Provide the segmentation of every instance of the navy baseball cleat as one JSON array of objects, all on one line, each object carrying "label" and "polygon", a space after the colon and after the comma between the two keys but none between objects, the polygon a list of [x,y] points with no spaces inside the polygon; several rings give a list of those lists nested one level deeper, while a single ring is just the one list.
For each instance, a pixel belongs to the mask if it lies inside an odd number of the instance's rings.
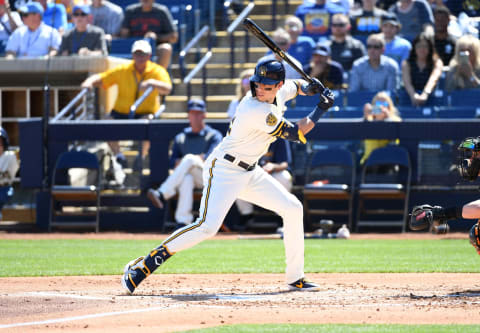
[{"label": "navy baseball cleat", "polygon": [[143,256],[131,261],[125,266],[124,270],[124,274],[121,281],[123,288],[127,290],[131,295],[135,289],[148,275],[144,269],[143,264],[144,258]]},{"label": "navy baseball cleat", "polygon": [[143,257],[143,256],[131,261],[125,266],[123,275],[121,281],[123,288],[127,290],[131,295],[142,281],[152,273],[164,262],[168,259],[171,255],[167,248],[162,245],[155,249],[150,252],[147,256]]},{"label": "navy baseball cleat", "polygon": [[293,291],[316,291],[320,290],[320,286],[316,284],[305,279],[306,278],[301,278],[295,282],[288,285],[289,289]]},{"label": "navy baseball cleat", "polygon": [[151,201],[154,206],[155,207],[161,209],[164,207],[164,202],[163,195],[157,190],[153,189],[149,189],[147,192],[147,198]]}]

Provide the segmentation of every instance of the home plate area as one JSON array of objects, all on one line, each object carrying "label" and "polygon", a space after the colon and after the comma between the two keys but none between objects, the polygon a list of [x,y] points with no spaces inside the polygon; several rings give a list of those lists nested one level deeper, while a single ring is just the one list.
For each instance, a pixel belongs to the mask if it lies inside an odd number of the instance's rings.
[{"label": "home plate area", "polygon": [[321,290],[317,292],[289,292],[281,274],[154,274],[142,283],[133,295],[126,295],[120,285],[120,276],[89,276],[22,278],[0,278],[0,328],[19,332],[45,330],[57,330],[80,331],[86,328],[91,330],[125,332],[139,328],[164,332],[210,327],[219,325],[253,323],[392,323],[410,324],[480,324],[478,308],[480,301],[480,274],[437,273],[372,274],[368,273],[307,274],[309,278],[321,285]]}]

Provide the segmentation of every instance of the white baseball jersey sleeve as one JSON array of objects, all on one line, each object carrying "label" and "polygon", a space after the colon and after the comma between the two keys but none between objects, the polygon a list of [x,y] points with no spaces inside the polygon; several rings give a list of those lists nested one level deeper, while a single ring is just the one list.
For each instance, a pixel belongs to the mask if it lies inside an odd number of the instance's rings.
[{"label": "white baseball jersey sleeve", "polygon": [[222,151],[232,155],[247,163],[252,164],[258,161],[258,159],[266,153],[270,144],[277,139],[273,135],[278,127],[282,122],[285,109],[285,102],[296,97],[298,93],[298,86],[296,82],[292,80],[286,80],[282,88],[278,91],[274,104],[269,104],[259,101],[248,92],[246,96],[241,100],[234,118],[231,123],[228,133],[217,148]]}]

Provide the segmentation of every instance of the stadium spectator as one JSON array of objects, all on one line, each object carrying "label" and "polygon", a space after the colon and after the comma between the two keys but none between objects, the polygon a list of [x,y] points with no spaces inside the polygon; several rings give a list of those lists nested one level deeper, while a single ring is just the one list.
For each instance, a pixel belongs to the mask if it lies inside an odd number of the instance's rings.
[{"label": "stadium spectator", "polygon": [[57,30],[43,23],[42,18],[44,10],[42,6],[37,2],[32,2],[22,6],[18,9],[25,25],[18,28],[10,35],[6,48],[6,58],[12,59],[15,58],[38,57],[49,55],[54,56],[56,54],[61,42],[61,36]]},{"label": "stadium spectator", "polygon": [[10,10],[9,0],[0,0],[0,46],[3,45],[4,47],[10,35],[15,31],[17,27],[23,25],[19,14],[15,11]]},{"label": "stadium spectator", "polygon": [[66,10],[64,4],[58,4],[50,2],[47,2],[47,0],[33,0],[40,3],[44,10],[43,18],[43,22],[48,25],[58,30],[61,35],[66,31],[68,27],[68,23]]},{"label": "stadium spectator", "polygon": [[446,77],[446,90],[451,91],[456,90],[476,88],[480,87],[480,41],[475,37],[471,35],[465,35],[460,37],[456,44],[454,57],[451,60],[449,66],[449,70]]},{"label": "stadium spectator", "polygon": [[91,18],[90,11],[90,6],[86,5],[76,6],[73,9],[73,17],[74,27],[66,32],[63,37],[59,52],[59,54],[65,56],[69,55],[92,56],[96,56],[107,55],[107,50],[104,32],[101,28],[92,25],[88,23]]},{"label": "stadium spectator", "polygon": [[388,15],[386,11],[375,6],[377,1],[378,0],[362,0],[362,7],[352,11],[350,14],[351,26],[351,34],[354,36],[362,35],[367,36],[373,33],[379,33],[381,29],[382,22],[382,18]]},{"label": "stadium spectator", "polygon": [[401,68],[402,62],[408,59],[410,52],[412,47],[409,41],[397,35],[400,29],[400,23],[394,14],[389,14],[383,18],[382,25],[382,31],[383,37],[385,41],[385,48],[384,55],[388,56],[397,61],[399,68]]},{"label": "stadium spectator", "polygon": [[[364,114],[364,121],[385,121],[398,122],[402,120],[397,109],[387,91],[379,91],[373,98],[371,103],[366,103],[363,110]],[[364,163],[370,155],[373,150],[380,148],[392,143],[398,144],[398,140],[393,141],[386,139],[365,139],[363,142],[364,149],[360,164]]]},{"label": "stadium spectator", "polygon": [[425,33],[422,33],[414,39],[411,53],[407,61],[402,62],[402,73],[403,83],[413,105],[418,106],[424,105],[435,88],[442,73],[443,67],[443,62],[438,56],[435,50],[433,39]]},{"label": "stadium spectator", "polygon": [[303,24],[301,20],[295,16],[291,15],[286,18],[285,23],[285,30],[289,33],[291,41],[290,46],[287,50],[288,54],[292,56],[300,62],[303,66],[309,63],[315,44],[314,40],[308,36],[302,36],[303,28]]},{"label": "stadium spectator", "polygon": [[254,73],[254,68],[250,69],[247,69],[241,72],[239,77],[241,81],[237,84],[236,91],[236,97],[230,103],[227,110],[227,114],[230,119],[234,118],[237,107],[240,101],[246,94],[250,89],[250,78]]},{"label": "stadium spectator", "polygon": [[343,88],[343,69],[340,63],[331,60],[330,53],[330,48],[328,44],[324,43],[319,43],[313,53],[311,61],[308,65],[304,67],[304,71],[312,77],[319,79],[327,88],[332,89],[338,90]]},{"label": "stadium spectator", "polygon": [[347,72],[351,70],[354,61],[360,58],[366,54],[365,46],[362,42],[354,38],[349,35],[350,23],[348,16],[344,14],[335,14],[332,18],[332,34],[330,38],[331,58],[342,65],[343,69]]},{"label": "stadium spectator", "polygon": [[401,24],[400,35],[410,41],[412,40],[424,30],[427,25],[434,26],[434,20],[432,11],[428,3],[423,0],[400,0],[393,5],[390,9],[397,17]]},{"label": "stadium spectator", "polygon": [[[272,35],[272,39],[282,50],[286,52],[289,48],[291,44],[290,34],[283,28],[277,28]],[[271,53],[259,59],[257,63],[262,61],[271,60],[275,59],[281,62],[285,68],[286,79],[298,79],[302,76],[295,70],[279,56],[275,54]],[[298,66],[296,67],[302,68],[302,64],[298,60],[293,58],[292,61]]]},{"label": "stadium spectator", "polygon": [[450,12],[448,8],[444,6],[437,6],[433,11],[435,23],[435,29],[434,33],[435,39],[435,48],[444,65],[448,65],[454,54],[455,46],[457,39],[455,36],[449,33],[448,28],[449,23],[450,19]]},{"label": "stadium spectator", "polygon": [[157,63],[165,68],[169,67],[173,48],[172,44],[176,43],[178,39],[177,27],[174,22],[171,14],[169,10],[166,6],[160,4],[154,3],[154,0],[140,0],[140,4],[132,4],[126,8],[121,30],[121,37],[151,38],[156,41],[157,47],[156,46]]},{"label": "stadium spectator", "polygon": [[13,195],[13,189],[12,184],[19,167],[16,155],[14,152],[8,150],[9,146],[9,140],[7,132],[2,128],[0,126],[0,221],[2,218],[1,211],[6,203]]},{"label": "stadium spectator", "polygon": [[359,91],[363,90],[368,91],[381,91],[379,90],[395,91],[397,87],[397,81],[399,70],[398,66],[395,60],[383,55],[385,45],[383,37],[381,34],[371,34],[367,40],[367,51],[368,55],[361,58],[355,61],[350,74],[349,87],[349,91]]},{"label": "stadium spectator", "polygon": [[[292,156],[290,144],[287,140],[282,139],[278,139],[270,145],[267,153],[260,159],[258,164],[269,174],[279,182],[287,191],[291,192],[293,183],[293,178],[289,170],[292,160]],[[240,221],[232,228],[236,231],[244,231],[254,224],[254,206],[249,202],[240,199],[236,199],[236,205],[240,215]]]},{"label": "stadium spectator", "polygon": [[[82,88],[89,88],[101,86],[108,89],[110,86],[117,85],[118,91],[117,98],[113,109],[110,113],[109,118],[118,119],[130,119],[129,113],[130,108],[139,97],[144,93],[141,92],[151,86],[155,88],[154,90],[137,109],[134,118],[137,119],[153,117],[160,107],[159,96],[163,96],[168,95],[171,91],[172,86],[170,77],[165,68],[150,61],[152,53],[152,49],[149,42],[145,40],[138,40],[133,44],[131,52],[133,60],[127,64],[123,64],[99,74],[95,74],[89,77],[81,84]],[[127,163],[125,156],[120,152],[120,148],[118,142],[109,142],[109,145],[116,158],[116,161],[125,168]],[[150,145],[149,141],[144,141],[142,145],[142,151],[141,158],[146,159]]]},{"label": "stadium spectator", "polygon": [[187,107],[190,126],[175,136],[172,149],[169,166],[173,171],[160,186],[159,189],[151,189],[147,191],[147,196],[152,202],[155,207],[162,209],[166,200],[171,198],[178,193],[178,200],[175,215],[175,220],[177,223],[177,227],[182,227],[193,222],[193,216],[192,212],[193,204],[193,193],[194,189],[202,189],[203,185],[202,174],[204,161],[215,147],[219,144],[222,139],[222,134],[218,131],[205,124],[206,112],[205,101],[198,99],[191,99],[188,103]]},{"label": "stadium spectator", "polygon": [[299,17],[302,21],[304,26],[304,30],[303,34],[312,37],[317,43],[320,38],[329,36],[331,32],[330,25],[331,15],[338,13],[345,13],[345,9],[327,0],[315,0],[314,3],[303,4],[298,7],[295,12],[295,16]]},{"label": "stadium spectator", "polygon": [[93,18],[92,24],[99,27],[103,29],[106,35],[106,39],[109,40],[113,37],[119,36],[122,23],[124,16],[123,9],[119,6],[109,1],[105,0],[93,0],[91,6],[91,10]]}]

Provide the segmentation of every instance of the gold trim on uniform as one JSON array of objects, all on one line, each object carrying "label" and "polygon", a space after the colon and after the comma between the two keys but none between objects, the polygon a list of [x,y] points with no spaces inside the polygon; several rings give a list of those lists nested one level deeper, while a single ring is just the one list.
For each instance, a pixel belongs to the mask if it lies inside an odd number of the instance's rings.
[{"label": "gold trim on uniform", "polygon": [[277,122],[278,121],[276,116],[272,113],[269,113],[267,116],[266,120],[266,124],[269,126],[274,126]]},{"label": "gold trim on uniform", "polygon": [[192,223],[190,227],[181,231],[176,234],[174,234],[169,238],[165,240],[162,244],[164,246],[181,235],[202,225],[206,218],[207,211],[208,207],[208,203],[213,176],[213,169],[215,165],[217,159],[216,158],[212,161],[212,165],[209,170],[210,177],[209,178],[204,202],[204,206],[203,215],[201,220],[194,223]]},{"label": "gold trim on uniform", "polygon": [[279,136],[283,129],[283,127],[285,122],[286,121],[282,120],[274,131],[269,134],[272,136]]}]

